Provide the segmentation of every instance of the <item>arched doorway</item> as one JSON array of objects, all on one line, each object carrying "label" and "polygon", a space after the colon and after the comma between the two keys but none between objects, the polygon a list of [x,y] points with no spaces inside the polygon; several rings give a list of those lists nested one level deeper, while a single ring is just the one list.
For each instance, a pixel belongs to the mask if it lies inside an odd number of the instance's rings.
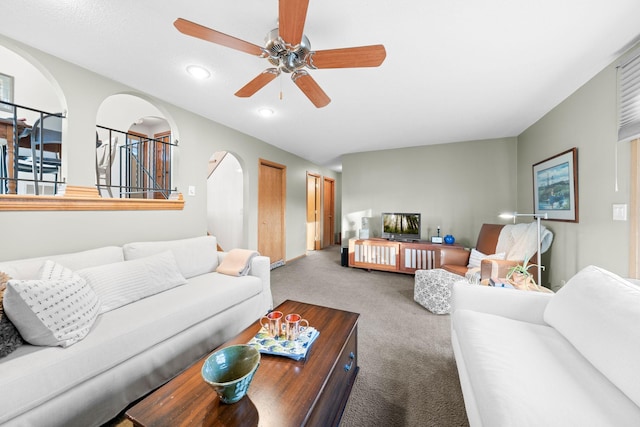
[{"label": "arched doorway", "polygon": [[207,184],[207,229],[210,234],[215,236],[220,247],[226,251],[236,248],[244,247],[244,230],[243,226],[244,218],[244,181],[242,165],[232,153],[222,151],[214,153],[209,161]]}]

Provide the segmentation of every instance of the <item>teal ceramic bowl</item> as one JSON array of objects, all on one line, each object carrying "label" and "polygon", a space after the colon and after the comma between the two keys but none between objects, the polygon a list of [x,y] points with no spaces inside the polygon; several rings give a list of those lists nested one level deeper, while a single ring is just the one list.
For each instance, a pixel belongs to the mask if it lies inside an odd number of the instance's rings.
[{"label": "teal ceramic bowl", "polygon": [[201,372],[203,378],[216,392],[223,403],[230,404],[238,402],[246,393],[260,362],[260,354],[258,350],[252,346],[246,345],[232,345],[219,350],[213,353],[208,357],[203,365]]}]

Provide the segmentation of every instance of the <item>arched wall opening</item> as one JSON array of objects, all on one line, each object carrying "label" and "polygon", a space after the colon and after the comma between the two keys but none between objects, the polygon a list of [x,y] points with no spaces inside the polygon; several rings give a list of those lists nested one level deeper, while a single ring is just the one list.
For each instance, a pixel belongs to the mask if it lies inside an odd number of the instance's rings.
[{"label": "arched wall opening", "polygon": [[[63,144],[66,125],[65,119],[52,117],[48,119],[46,125],[44,119],[50,114],[58,114],[64,116],[66,112],[66,103],[59,85],[44,67],[24,53],[0,45],[0,101],[5,102],[0,104],[0,194],[38,194],[53,195],[65,179],[68,166],[65,162],[67,147]],[[55,128],[56,142],[48,145],[38,157],[34,156],[33,142],[47,125]],[[39,128],[40,132],[31,132]]]},{"label": "arched wall opening", "polygon": [[173,143],[176,139],[172,127],[161,111],[150,102],[132,94],[116,94],[105,99],[99,108],[96,119],[96,184],[102,197],[154,199],[169,199],[171,191],[175,189],[172,178],[178,146]]},{"label": "arched wall opening", "polygon": [[247,219],[244,211],[245,201],[245,186],[244,169],[241,164],[241,160],[230,152],[222,151],[213,154],[209,160],[209,164],[207,176],[207,227],[208,233],[215,236],[220,247],[225,251],[237,248],[247,247],[246,225]]}]

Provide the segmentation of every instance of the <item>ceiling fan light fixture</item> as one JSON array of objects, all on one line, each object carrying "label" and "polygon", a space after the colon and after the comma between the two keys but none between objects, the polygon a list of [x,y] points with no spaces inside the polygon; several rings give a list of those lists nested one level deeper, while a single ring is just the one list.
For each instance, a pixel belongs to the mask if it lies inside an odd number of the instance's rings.
[{"label": "ceiling fan light fixture", "polygon": [[278,28],[270,31],[265,38],[265,46],[264,50],[268,55],[268,59],[271,64],[277,66],[284,72],[289,73],[293,72],[301,68],[306,66],[306,58],[309,54],[311,50],[310,42],[307,37],[303,35],[300,43],[296,46],[292,46],[287,43],[280,37]]},{"label": "ceiling fan light fixture", "polygon": [[186,67],[186,72],[187,70],[188,74],[195,78],[199,80],[203,80],[208,78],[211,76],[211,72],[205,68],[201,66],[197,65],[190,65]]}]

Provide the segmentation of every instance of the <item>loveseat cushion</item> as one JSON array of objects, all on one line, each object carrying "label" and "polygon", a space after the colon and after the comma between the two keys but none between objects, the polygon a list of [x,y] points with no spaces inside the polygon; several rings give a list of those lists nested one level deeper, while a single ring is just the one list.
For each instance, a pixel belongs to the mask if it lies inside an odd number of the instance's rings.
[{"label": "loveseat cushion", "polygon": [[96,292],[102,303],[100,311],[102,313],[112,310],[135,301],[180,285],[184,285],[186,281],[179,270],[172,252],[168,250],[157,254],[134,260],[109,264],[78,270],[77,274],[84,278],[87,282]]},{"label": "loveseat cushion", "polygon": [[217,246],[217,239],[213,236],[202,236],[198,237],[169,241],[147,242],[136,242],[125,244],[123,250],[125,260],[132,260],[150,256],[168,250],[172,251],[178,266],[183,276],[188,279],[198,275],[214,271],[218,265]]},{"label": "loveseat cushion", "polygon": [[597,370],[559,333],[550,326],[529,323],[477,311],[457,309],[452,316],[453,336],[459,347],[468,378],[483,426],[499,427],[524,426],[538,427],[543,426],[636,426],[640,420],[640,408]]},{"label": "loveseat cushion", "polygon": [[566,338],[571,344],[605,376],[640,407],[640,364],[637,359],[640,354],[640,330],[637,326],[640,322],[640,288],[609,271],[593,266],[588,266],[572,277],[557,293],[548,304],[544,314],[544,320]]}]

